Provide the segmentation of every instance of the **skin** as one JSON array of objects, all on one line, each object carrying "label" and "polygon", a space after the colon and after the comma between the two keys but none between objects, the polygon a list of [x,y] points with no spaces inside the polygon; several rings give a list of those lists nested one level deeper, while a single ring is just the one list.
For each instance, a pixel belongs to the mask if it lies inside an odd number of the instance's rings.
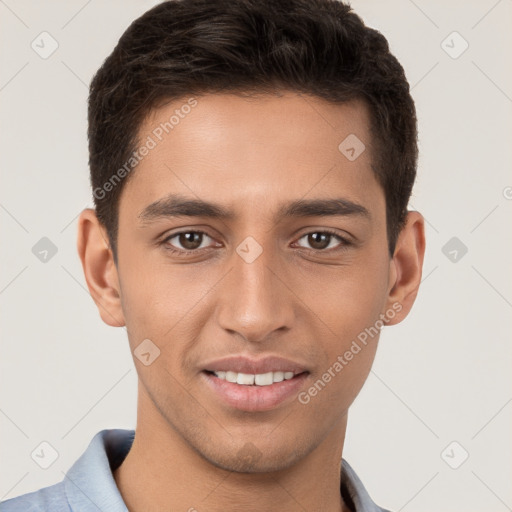
[{"label": "skin", "polygon": [[[368,110],[362,101],[335,106],[319,98],[286,91],[276,95],[259,95],[248,99],[230,94],[197,95],[197,106],[140,162],[121,194],[119,209],[118,266],[114,264],[106,233],[92,209],[83,210],[79,220],[78,249],[87,283],[103,321],[112,326],[126,326],[132,352],[146,338],[160,348],[160,356],[148,367],[134,357],[139,380],[137,423],[133,447],[113,476],[130,511],[159,510],[307,510],[348,511],[340,495],[340,467],[349,408],[368,377],[377,347],[377,335],[306,405],[295,397],[268,411],[241,411],[226,405],[204,383],[205,362],[236,353],[256,358],[274,354],[302,363],[309,372],[301,391],[309,389],[365,329],[395,307],[395,315],[385,323],[398,324],[408,314],[419,288],[425,245],[423,216],[410,211],[392,257],[388,253],[384,194],[371,169],[371,145]],[[163,217],[144,223],[139,216],[145,207],[171,193],[220,204],[236,213],[232,220],[203,217]],[[363,206],[370,214],[276,218],[277,208],[290,200],[343,198]],[[139,130],[141,141],[186,102],[187,97],[152,111]],[[352,132],[365,144],[366,150],[351,163],[337,147]],[[264,250],[256,260],[248,264],[235,250],[248,235],[254,238]],[[195,246],[182,237],[167,238],[178,232],[205,231]],[[330,228],[350,244],[331,236],[324,240],[307,236]],[[166,248],[195,250],[197,254],[177,256]]]}]

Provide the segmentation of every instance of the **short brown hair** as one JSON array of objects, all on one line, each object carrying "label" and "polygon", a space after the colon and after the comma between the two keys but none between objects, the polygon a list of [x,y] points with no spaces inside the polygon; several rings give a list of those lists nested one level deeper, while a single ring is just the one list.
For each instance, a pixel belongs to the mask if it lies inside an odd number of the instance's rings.
[{"label": "short brown hair", "polygon": [[221,92],[272,92],[281,89],[314,95],[336,104],[362,98],[370,108],[373,157],[372,168],[385,193],[389,252],[393,253],[397,237],[405,221],[408,203],[416,175],[417,157],[417,125],[415,107],[402,66],[390,52],[387,41],[380,31],[367,27],[346,3],[334,0],[168,0],[149,10],[130,25],[94,77],[90,86],[88,131],[90,176],[97,216],[106,229],[116,262],[119,196],[131,173],[119,172],[129,161],[138,145],[138,131],[148,113],[162,103],[188,95]]}]

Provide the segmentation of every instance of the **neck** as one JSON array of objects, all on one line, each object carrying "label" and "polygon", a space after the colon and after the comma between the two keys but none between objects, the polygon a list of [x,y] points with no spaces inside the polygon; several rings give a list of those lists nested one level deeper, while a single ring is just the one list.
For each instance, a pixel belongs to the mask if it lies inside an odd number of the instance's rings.
[{"label": "neck", "polygon": [[270,473],[239,473],[225,470],[214,465],[205,459],[188,444],[157,411],[146,395],[143,399],[139,389],[138,419],[135,437],[131,449],[122,464],[114,472],[114,478],[121,494],[130,512],[140,512],[148,510],[180,510],[192,512],[217,512],[236,509],[249,511],[289,512],[299,510],[324,510],[330,512],[349,512],[340,495],[340,479],[341,459],[346,427],[346,414],[339,423],[313,451],[292,467]]}]

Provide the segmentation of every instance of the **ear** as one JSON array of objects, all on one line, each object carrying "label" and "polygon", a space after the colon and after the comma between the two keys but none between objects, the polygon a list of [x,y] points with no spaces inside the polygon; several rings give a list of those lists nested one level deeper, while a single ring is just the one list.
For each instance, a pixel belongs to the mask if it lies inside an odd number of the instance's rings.
[{"label": "ear", "polygon": [[425,249],[424,218],[418,211],[408,212],[406,222],[398,237],[393,257],[390,262],[390,278],[387,305],[388,311],[393,310],[396,314],[391,318],[385,320],[385,325],[393,325],[402,321],[409,313],[416,298],[421,280]]},{"label": "ear", "polygon": [[97,217],[94,209],[83,209],[80,215],[78,226],[77,247],[89,291],[98,308],[102,320],[107,324],[114,327],[120,327],[125,325],[124,315],[122,311],[120,289],[117,269],[113,257],[112,251],[109,245],[106,230]]}]

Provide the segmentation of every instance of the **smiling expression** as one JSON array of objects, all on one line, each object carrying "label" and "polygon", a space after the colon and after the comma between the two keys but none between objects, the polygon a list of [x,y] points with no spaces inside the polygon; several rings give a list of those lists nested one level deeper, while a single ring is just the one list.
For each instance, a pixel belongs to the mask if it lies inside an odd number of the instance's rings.
[{"label": "smiling expression", "polygon": [[[123,189],[119,204],[118,273],[122,318],[126,325],[132,351],[147,338],[161,353],[148,367],[135,358],[145,410],[155,414],[198,453],[217,466],[236,470],[265,471],[285,468],[309,454],[335,432],[341,433],[342,420],[366,380],[375,355],[378,336],[365,346],[307,406],[297,400],[297,394],[315,383],[359,335],[391,307],[389,292],[393,285],[392,261],[387,248],[385,196],[371,168],[372,155],[368,112],[362,101],[334,105],[315,97],[286,92],[279,95],[261,95],[250,99],[226,93],[197,96],[197,105],[142,159]],[[140,140],[144,140],[188,98],[155,109],[140,128]],[[367,148],[353,161],[341,152],[338,145],[353,133]],[[244,463],[239,454],[248,441],[264,456]]]}]

